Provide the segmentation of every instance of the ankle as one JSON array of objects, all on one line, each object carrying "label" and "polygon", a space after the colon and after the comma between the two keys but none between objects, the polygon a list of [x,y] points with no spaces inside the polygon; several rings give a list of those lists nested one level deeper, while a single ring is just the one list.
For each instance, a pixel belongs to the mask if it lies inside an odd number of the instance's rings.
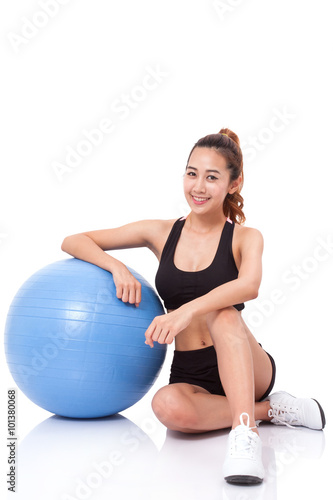
[{"label": "ankle", "polygon": [[272,417],[269,417],[269,410],[271,409],[270,402],[268,399],[267,401],[257,402],[256,404],[255,415],[257,420],[266,421],[270,421]]},{"label": "ankle", "polygon": [[269,416],[269,410],[271,409],[270,402],[269,400],[263,402],[264,406],[263,409],[265,418],[263,419],[269,421],[273,418]]},{"label": "ankle", "polygon": [[[244,417],[243,421],[245,425],[247,425],[258,434],[260,434],[259,433],[256,426],[256,422],[254,418],[247,413],[242,412],[244,413],[236,413],[232,423],[232,429],[234,429],[239,426],[242,422],[241,419],[241,415],[244,415]],[[246,418],[245,416],[246,414],[247,416]]]}]

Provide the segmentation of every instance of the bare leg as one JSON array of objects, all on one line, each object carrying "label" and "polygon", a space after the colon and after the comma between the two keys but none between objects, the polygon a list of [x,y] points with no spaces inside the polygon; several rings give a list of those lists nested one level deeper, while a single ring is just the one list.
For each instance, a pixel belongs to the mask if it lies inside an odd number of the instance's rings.
[{"label": "bare leg", "polygon": [[241,315],[241,320],[243,325],[245,329],[252,353],[254,373],[255,387],[255,400],[257,401],[261,398],[268,388],[271,382],[273,373],[272,363],[268,355],[261,346],[260,346],[255,338],[248,328]]},{"label": "bare leg", "polygon": [[272,375],[272,367],[268,356],[256,341],[243,320],[239,311],[231,307],[207,314],[207,323],[217,354],[219,374],[226,394],[230,409],[233,428],[239,425],[239,415],[245,411],[250,416],[250,426],[255,428],[255,400],[262,395],[268,386]]},{"label": "bare leg", "polygon": [[[226,397],[218,395],[211,394],[203,388],[193,385],[185,383],[176,383],[161,388],[155,395],[152,401],[152,407],[158,419],[169,429],[179,431],[186,433],[199,433],[231,427],[233,420],[229,403]],[[255,418],[258,420],[268,420],[269,401],[255,403]]]},{"label": "bare leg", "polygon": [[219,373],[227,397],[211,394],[203,388],[185,383],[172,384],[161,388],[155,395],[152,401],[153,410],[160,421],[170,429],[185,432],[205,432],[239,425],[239,417],[241,413],[246,412],[250,415],[250,426],[255,427],[255,420],[268,420],[269,401],[258,402],[269,386],[272,376],[272,367],[271,362],[267,354],[260,346],[246,325],[240,313],[235,308],[231,307],[207,315],[207,323],[217,354]]}]

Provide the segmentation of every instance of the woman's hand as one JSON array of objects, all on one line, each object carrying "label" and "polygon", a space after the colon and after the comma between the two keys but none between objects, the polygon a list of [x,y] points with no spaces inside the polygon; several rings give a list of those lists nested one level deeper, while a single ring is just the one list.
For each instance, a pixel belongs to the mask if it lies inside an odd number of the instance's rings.
[{"label": "woman's hand", "polygon": [[194,314],[184,305],[176,310],[160,316],[156,316],[148,328],[145,333],[146,340],[145,343],[151,347],[154,347],[154,340],[161,344],[171,344],[175,336],[187,327],[191,322]]},{"label": "woman's hand", "polygon": [[128,302],[134,304],[138,307],[141,300],[141,284],[133,275],[127,268],[124,264],[119,261],[115,264],[113,264],[111,273],[112,273],[114,282],[116,287],[116,296],[124,302]]}]

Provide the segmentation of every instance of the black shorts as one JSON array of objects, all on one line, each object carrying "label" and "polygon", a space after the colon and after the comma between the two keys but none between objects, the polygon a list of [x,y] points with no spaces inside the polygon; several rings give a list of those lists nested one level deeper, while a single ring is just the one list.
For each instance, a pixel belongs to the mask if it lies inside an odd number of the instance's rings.
[{"label": "black shorts", "polygon": [[[202,349],[183,351],[179,351],[175,350],[171,368],[169,384],[178,383],[187,383],[197,385],[207,390],[212,394],[216,394],[226,396],[219,376],[215,347],[213,345]],[[260,401],[264,400],[270,393],[275,383],[276,367],[274,360],[271,355],[267,352],[272,364],[272,377],[271,382],[266,392],[260,399]]]}]

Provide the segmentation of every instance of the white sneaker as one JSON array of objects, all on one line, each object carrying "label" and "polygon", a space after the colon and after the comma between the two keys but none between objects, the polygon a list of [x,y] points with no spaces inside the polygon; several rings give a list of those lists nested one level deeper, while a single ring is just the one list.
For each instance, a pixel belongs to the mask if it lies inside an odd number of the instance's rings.
[{"label": "white sneaker", "polygon": [[271,408],[268,412],[268,416],[273,418],[271,422],[278,425],[285,425],[289,427],[302,426],[317,430],[321,430],[325,427],[326,421],[324,412],[321,406],[316,400],[308,398],[297,398],[284,391],[280,391],[269,396],[266,399],[270,401]]},{"label": "white sneaker", "polygon": [[[224,478],[228,483],[237,484],[244,484],[248,485],[262,483],[264,476],[264,468],[262,462],[262,445],[261,440],[257,433],[252,430],[249,426],[249,415],[246,413],[241,413],[240,418],[241,424],[231,431],[228,438],[228,452],[223,467],[223,472]],[[247,424],[244,423],[243,416],[247,416]]]}]

